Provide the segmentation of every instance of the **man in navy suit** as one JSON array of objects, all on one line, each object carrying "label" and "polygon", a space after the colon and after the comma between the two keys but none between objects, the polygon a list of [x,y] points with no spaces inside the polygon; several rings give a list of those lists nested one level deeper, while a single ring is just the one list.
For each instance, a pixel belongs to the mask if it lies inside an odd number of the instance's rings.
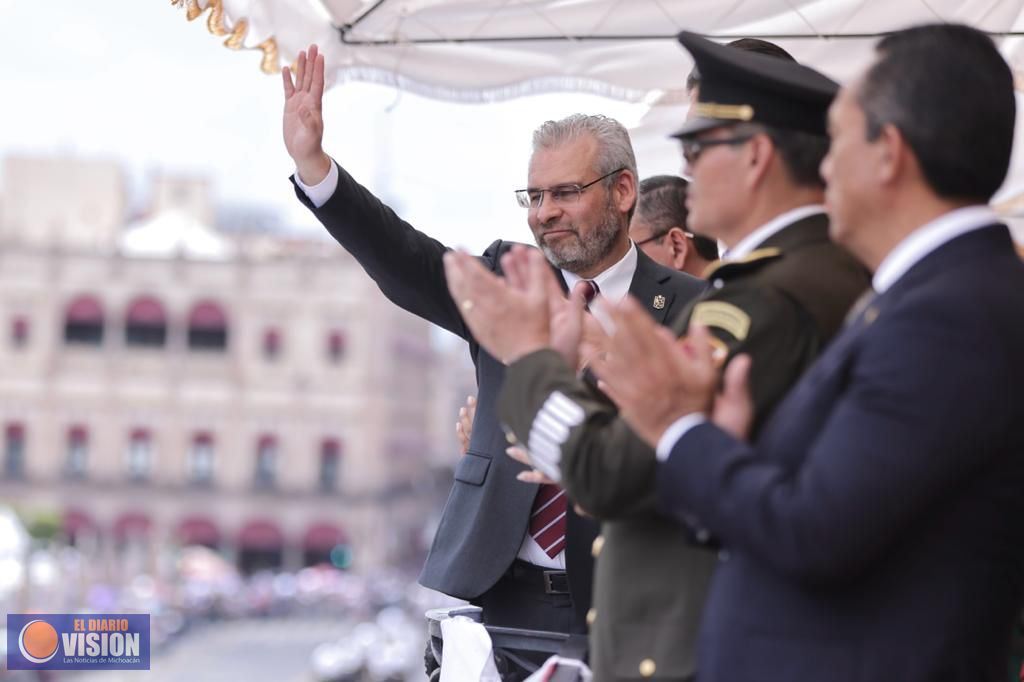
[{"label": "man in navy suit", "polygon": [[873,272],[873,293],[852,310],[846,327],[776,409],[753,448],[744,439],[750,416],[742,376],[729,372],[720,392],[706,330],[698,329],[684,344],[672,344],[628,300],[611,313],[616,327],[607,363],[596,367],[632,428],[658,451],[656,486],[662,508],[682,524],[716,534],[725,548],[704,611],[699,649],[700,679],[714,682],[1004,680],[1011,627],[1024,597],[1024,273],[1007,229],[986,205],[1008,172],[1015,116],[1012,74],[988,36],[960,25],[930,25],[898,31],[879,42],[874,63],[839,94],[830,111],[831,148],[822,166],[833,236]]}]

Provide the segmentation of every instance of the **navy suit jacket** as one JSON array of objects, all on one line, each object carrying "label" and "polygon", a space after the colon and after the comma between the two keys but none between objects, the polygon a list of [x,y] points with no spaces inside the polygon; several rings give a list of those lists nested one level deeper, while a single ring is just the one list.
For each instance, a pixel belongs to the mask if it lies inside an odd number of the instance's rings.
[{"label": "navy suit jacket", "polygon": [[661,504],[676,518],[705,526],[719,536],[726,548],[705,607],[697,659],[701,681],[988,681],[1005,680],[1009,637],[1024,591],[1024,270],[1004,226],[991,226],[957,237],[925,257],[850,323],[783,401],[765,427],[755,449],[707,423],[684,434],[657,472]]},{"label": "navy suit jacket", "polygon": [[[453,487],[420,578],[422,585],[459,598],[474,599],[490,589],[512,565],[523,541],[537,486],[520,482],[515,476],[526,468],[505,454],[508,443],[495,414],[495,402],[505,376],[505,366],[479,346],[471,335],[447,289],[442,258],[448,247],[413,228],[343,170],[339,168],[339,183],[334,195],[321,207],[316,209],[298,186],[295,193],[345,249],[350,252],[390,300],[402,308],[467,340],[477,373],[478,403],[469,448],[455,467]],[[650,313],[663,324],[703,290],[704,282],[685,274],[662,267],[638,250],[638,261],[629,292],[648,305]],[[595,521],[575,515],[571,505],[567,512],[566,567],[573,600],[581,625],[589,607],[592,579],[591,544],[599,529]],[[500,275],[500,257],[514,244],[499,240],[490,245],[480,259],[486,267]]]}]

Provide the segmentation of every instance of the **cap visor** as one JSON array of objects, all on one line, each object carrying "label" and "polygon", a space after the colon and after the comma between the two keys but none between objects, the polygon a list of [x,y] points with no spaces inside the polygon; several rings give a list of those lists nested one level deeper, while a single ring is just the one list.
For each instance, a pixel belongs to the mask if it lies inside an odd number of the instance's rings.
[{"label": "cap visor", "polygon": [[737,123],[737,121],[728,121],[720,119],[704,117],[698,117],[688,121],[678,130],[669,137],[678,139],[690,137],[704,131],[720,127]]}]

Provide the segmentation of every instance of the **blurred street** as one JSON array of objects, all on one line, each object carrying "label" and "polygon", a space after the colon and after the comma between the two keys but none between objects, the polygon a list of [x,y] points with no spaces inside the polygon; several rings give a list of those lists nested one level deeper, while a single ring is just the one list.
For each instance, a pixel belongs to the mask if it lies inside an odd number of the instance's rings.
[{"label": "blurred street", "polygon": [[[207,624],[193,629],[164,651],[153,657],[151,671],[147,673],[120,671],[98,672],[67,677],[80,682],[133,682],[143,676],[151,682],[167,682],[185,680],[192,682],[220,682],[230,679],[243,679],[252,682],[303,682],[320,679],[311,667],[312,654],[318,645],[341,640],[353,641],[360,631],[358,622],[351,619],[315,617],[290,617],[286,618],[253,619]],[[414,657],[401,676],[386,678],[398,680],[423,680],[421,661]]]}]

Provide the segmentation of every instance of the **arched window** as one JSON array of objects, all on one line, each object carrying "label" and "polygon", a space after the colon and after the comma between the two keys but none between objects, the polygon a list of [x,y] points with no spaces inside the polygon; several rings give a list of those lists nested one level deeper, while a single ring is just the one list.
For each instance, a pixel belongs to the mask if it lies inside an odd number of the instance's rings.
[{"label": "arched window", "polygon": [[10,328],[10,336],[11,346],[16,349],[24,348],[28,344],[29,336],[29,323],[27,318],[19,316],[12,318]]},{"label": "arched window", "polygon": [[145,544],[149,540],[153,523],[149,516],[141,512],[125,512],[117,517],[112,526],[112,534],[118,545],[131,544]]},{"label": "arched window", "polygon": [[86,539],[90,540],[93,547],[100,536],[100,528],[89,513],[77,508],[69,508],[64,510],[62,521],[62,532],[71,546],[78,546]]},{"label": "arched window", "polygon": [[88,430],[83,426],[77,425],[69,428],[67,432],[67,447],[65,465],[65,472],[68,477],[76,479],[85,477],[88,464]]},{"label": "arched window", "polygon": [[195,350],[209,350],[220,351],[226,349],[227,341],[227,324],[226,317],[220,306],[213,302],[205,301],[199,303],[192,308],[188,318],[188,348]]},{"label": "arched window", "polygon": [[339,568],[346,568],[346,560],[348,552],[348,543],[344,530],[329,522],[320,522],[309,525],[303,537],[303,562],[305,566],[312,566],[320,564],[332,564]]},{"label": "arched window", "polygon": [[64,323],[64,337],[65,343],[97,346],[102,344],[104,333],[104,318],[103,309],[95,297],[83,295],[76,298],[68,306],[65,312]]},{"label": "arched window", "polygon": [[339,330],[331,330],[327,337],[326,353],[327,359],[331,364],[339,364],[344,357],[347,343],[344,333]]},{"label": "arched window", "polygon": [[270,489],[276,486],[276,478],[278,454],[278,446],[277,439],[272,435],[267,434],[260,437],[257,443],[254,477],[254,485],[260,489]]},{"label": "arched window", "polygon": [[166,314],[162,305],[156,298],[145,296],[134,299],[127,308],[125,319],[125,341],[127,346],[146,347],[162,347],[166,344],[167,330]]},{"label": "arched window", "polygon": [[25,430],[23,425],[19,423],[10,423],[6,426],[5,435],[4,466],[4,476],[11,479],[23,479],[25,472],[26,445]]},{"label": "arched window", "polygon": [[279,526],[272,521],[264,519],[256,519],[248,522],[241,528],[236,542],[238,550],[238,567],[243,574],[251,574],[260,570],[279,570],[283,562],[284,542],[284,535]]},{"label": "arched window", "polygon": [[275,362],[280,356],[282,344],[281,334],[277,329],[272,327],[264,330],[262,345],[262,351],[265,360],[269,362]]},{"label": "arched window", "polygon": [[213,480],[215,455],[213,435],[203,432],[194,435],[192,441],[188,457],[188,476],[191,483],[200,486],[206,486],[212,484]]},{"label": "arched window", "polygon": [[341,446],[338,440],[331,438],[321,441],[319,471],[319,489],[323,492],[332,492],[337,491],[341,459]]},{"label": "arched window", "polygon": [[178,524],[175,533],[177,540],[183,546],[198,545],[216,549],[221,545],[221,532],[215,521],[208,517],[196,515],[185,518]]},{"label": "arched window", "polygon": [[136,428],[131,432],[126,455],[128,475],[132,479],[138,481],[146,480],[150,475],[153,462],[153,447],[150,432],[143,428]]}]

